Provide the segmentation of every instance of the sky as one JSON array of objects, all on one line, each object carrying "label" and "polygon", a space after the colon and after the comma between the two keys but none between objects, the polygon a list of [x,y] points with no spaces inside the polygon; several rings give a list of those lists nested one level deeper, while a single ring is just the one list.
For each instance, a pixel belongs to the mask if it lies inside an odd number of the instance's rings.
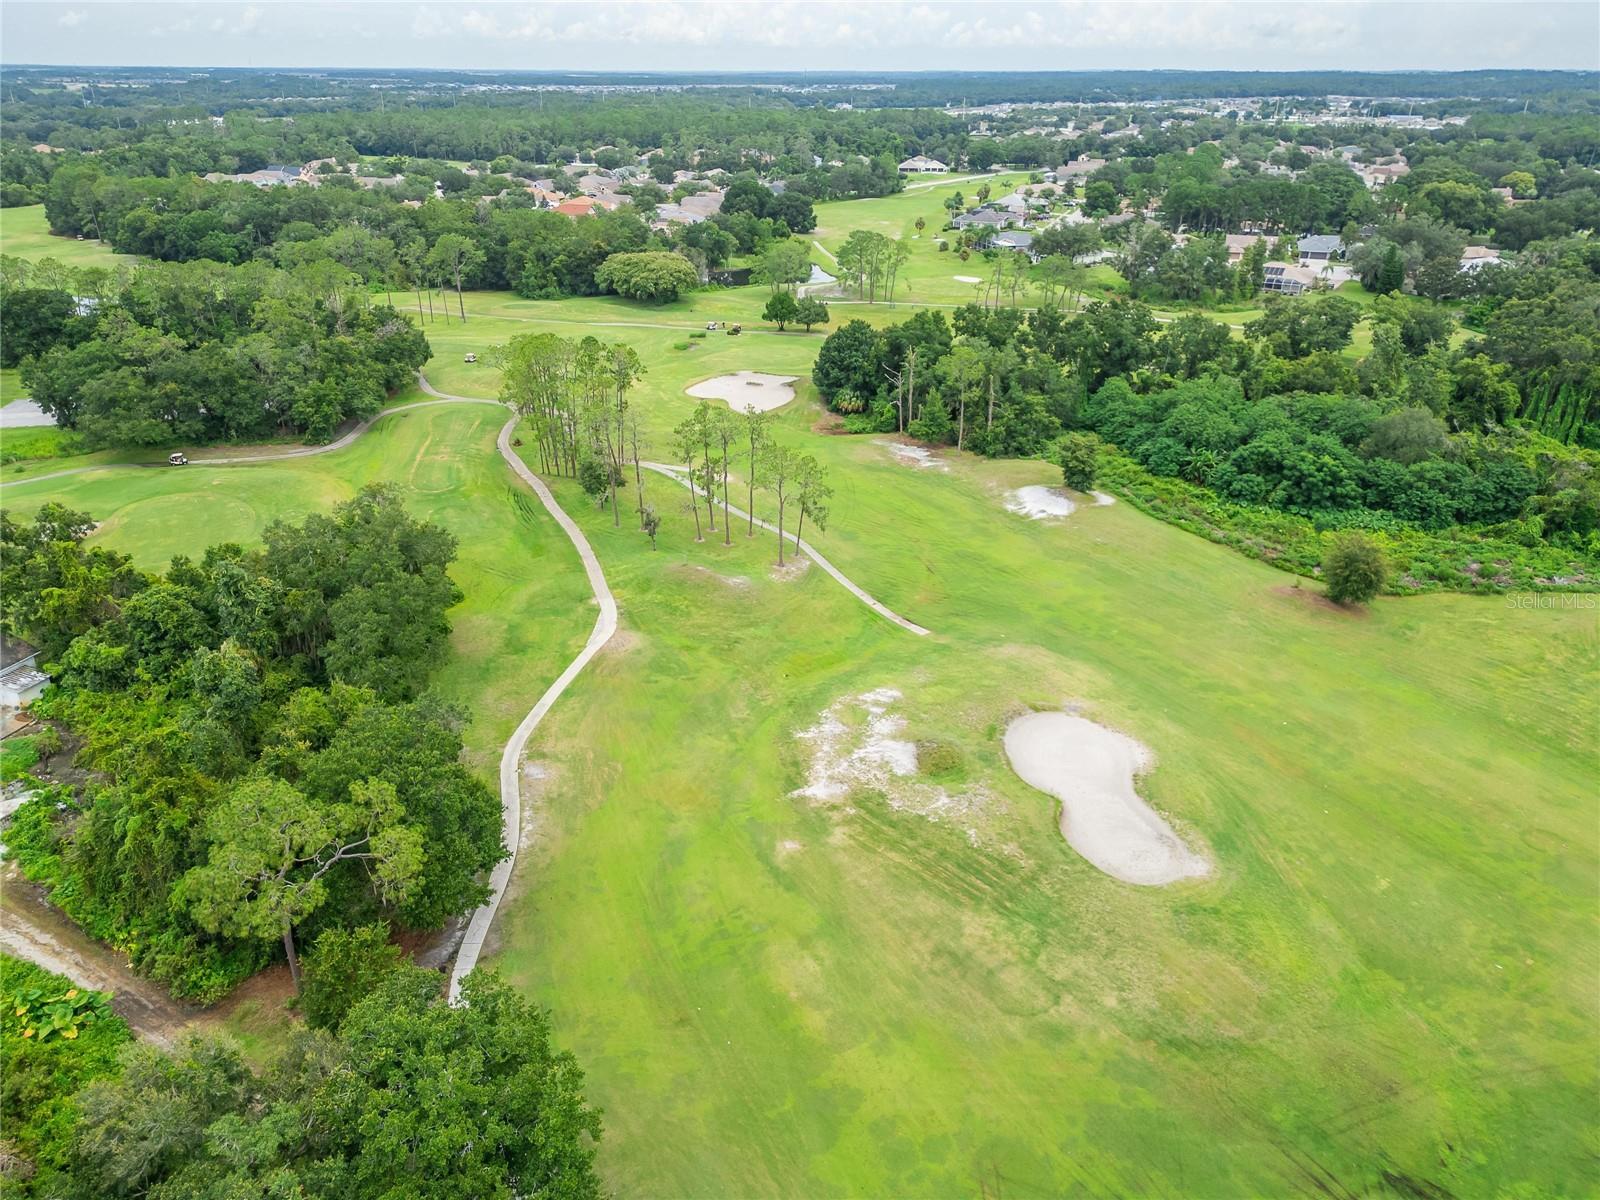
[{"label": "sky", "polygon": [[476,0],[329,2],[151,3],[141,0],[7,0],[0,7],[0,62],[82,65],[436,68],[502,70],[1081,70],[1106,68],[1440,70],[1519,67],[1600,70],[1600,4],[1593,0],[1329,0],[1318,2],[1099,2],[1095,0],[979,0],[975,2],[664,0],[659,2],[487,3]]}]

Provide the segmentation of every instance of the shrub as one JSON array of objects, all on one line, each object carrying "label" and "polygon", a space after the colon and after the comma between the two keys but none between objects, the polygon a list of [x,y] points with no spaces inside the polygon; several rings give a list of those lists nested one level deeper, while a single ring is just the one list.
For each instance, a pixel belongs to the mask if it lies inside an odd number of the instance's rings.
[{"label": "shrub", "polygon": [[948,743],[940,741],[917,742],[917,765],[919,773],[932,777],[952,780],[965,777],[965,760],[959,749]]},{"label": "shrub", "polygon": [[679,254],[662,251],[641,251],[613,254],[602,263],[595,275],[596,282],[603,288],[628,298],[658,303],[675,300],[684,292],[694,288],[698,282],[698,275],[693,265]]},{"label": "shrub", "polygon": [[1057,461],[1061,464],[1065,487],[1085,493],[1092,488],[1096,480],[1099,454],[1099,440],[1094,434],[1080,433],[1070,433],[1063,436],[1056,444]]},{"label": "shrub", "polygon": [[1382,552],[1375,542],[1363,533],[1352,531],[1335,536],[1323,557],[1322,568],[1329,599],[1341,605],[1365,604],[1383,589],[1387,572]]},{"label": "shrub", "polygon": [[0,1096],[0,1125],[10,1146],[31,1160],[32,1165],[46,1178],[65,1165],[76,1110],[71,1098],[89,1080],[116,1072],[118,1049],[132,1038],[125,1021],[111,1013],[104,994],[76,987],[71,980],[9,956],[0,955]]},{"label": "shrub", "polygon": [[308,1025],[314,1028],[337,1029],[352,1006],[376,989],[386,975],[397,967],[401,957],[399,948],[390,943],[388,925],[379,923],[348,930],[329,928],[319,935],[304,957],[300,1006]]}]

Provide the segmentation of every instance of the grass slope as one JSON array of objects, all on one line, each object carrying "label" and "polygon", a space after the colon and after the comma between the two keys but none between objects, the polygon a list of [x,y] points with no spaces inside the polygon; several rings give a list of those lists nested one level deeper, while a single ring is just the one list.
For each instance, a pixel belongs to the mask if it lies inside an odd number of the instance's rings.
[{"label": "grass slope", "polygon": [[49,258],[69,267],[108,267],[138,261],[136,257],[113,253],[108,246],[88,238],[82,239],[52,234],[49,230],[42,204],[22,207],[0,209],[0,249],[7,255],[34,261]]}]

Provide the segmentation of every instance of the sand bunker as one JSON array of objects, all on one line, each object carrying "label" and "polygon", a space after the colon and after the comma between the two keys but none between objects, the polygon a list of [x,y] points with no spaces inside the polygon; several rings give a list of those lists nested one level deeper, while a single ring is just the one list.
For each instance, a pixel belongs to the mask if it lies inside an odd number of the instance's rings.
[{"label": "sand bunker", "polygon": [[970,284],[975,284],[983,282],[982,278],[966,275],[956,275],[952,277],[955,281]]},{"label": "sand bunker", "polygon": [[44,412],[34,400],[24,398],[13,401],[0,409],[0,428],[14,428],[54,426],[56,422],[54,417]]},{"label": "sand bunker", "polygon": [[1096,506],[1107,506],[1114,505],[1116,501],[1115,497],[1107,493],[1100,491],[1091,491],[1090,494],[1094,500]]},{"label": "sand bunker", "polygon": [[1020,488],[1010,493],[1005,506],[1010,511],[1034,519],[1068,516],[1075,510],[1076,506],[1060,489],[1037,485]]},{"label": "sand bunker", "polygon": [[1121,881],[1141,885],[1159,885],[1210,873],[1208,861],[1188,849],[1165,821],[1136,792],[1133,780],[1153,762],[1149,751],[1136,740],[1080,717],[1063,712],[1036,712],[1017,718],[1006,728],[1003,747],[1019,778],[1061,800],[1060,828],[1068,843],[1094,866]]},{"label": "sand bunker", "polygon": [[902,462],[916,467],[946,470],[946,464],[934,456],[932,452],[925,447],[884,440],[880,440],[876,443],[886,447],[893,456]]},{"label": "sand bunker", "polygon": [[734,411],[742,412],[749,408],[764,412],[777,409],[794,399],[793,384],[797,377],[774,375],[750,371],[743,371],[702,381],[688,388],[686,394],[699,398],[725,400]]}]

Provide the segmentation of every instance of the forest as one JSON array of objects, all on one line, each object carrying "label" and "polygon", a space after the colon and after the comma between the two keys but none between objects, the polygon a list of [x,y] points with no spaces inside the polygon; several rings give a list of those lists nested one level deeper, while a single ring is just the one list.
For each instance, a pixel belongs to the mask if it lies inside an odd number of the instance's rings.
[{"label": "forest", "polygon": [[268,527],[260,549],[213,545],[198,559],[176,558],[163,576],[140,572],[120,553],[84,542],[94,519],[49,502],[27,523],[0,511],[0,574],[7,631],[32,641],[57,668],[56,685],[37,708],[72,739],[73,761],[97,780],[84,794],[48,787],[21,808],[7,835],[9,854],[67,915],[181,997],[212,1002],[280,953],[299,979],[296,946],[321,930],[384,919],[407,929],[430,930],[481,902],[484,874],[502,855],[498,797],[459,762],[465,713],[422,700],[430,675],[447,653],[445,612],[461,598],[447,571],[456,551],[451,534],[409,517],[393,488],[375,485],[327,513]]},{"label": "forest", "polygon": [[296,434],[324,442],[342,422],[369,418],[431,355],[421,329],[375,299],[353,274],[326,259],[287,272],[259,264],[231,267],[211,261],[150,265],[114,272],[99,267],[76,272],[40,270],[18,260],[0,261],[0,303],[8,314],[4,365],[22,364],[24,379],[41,409],[92,447],[208,442]]}]

